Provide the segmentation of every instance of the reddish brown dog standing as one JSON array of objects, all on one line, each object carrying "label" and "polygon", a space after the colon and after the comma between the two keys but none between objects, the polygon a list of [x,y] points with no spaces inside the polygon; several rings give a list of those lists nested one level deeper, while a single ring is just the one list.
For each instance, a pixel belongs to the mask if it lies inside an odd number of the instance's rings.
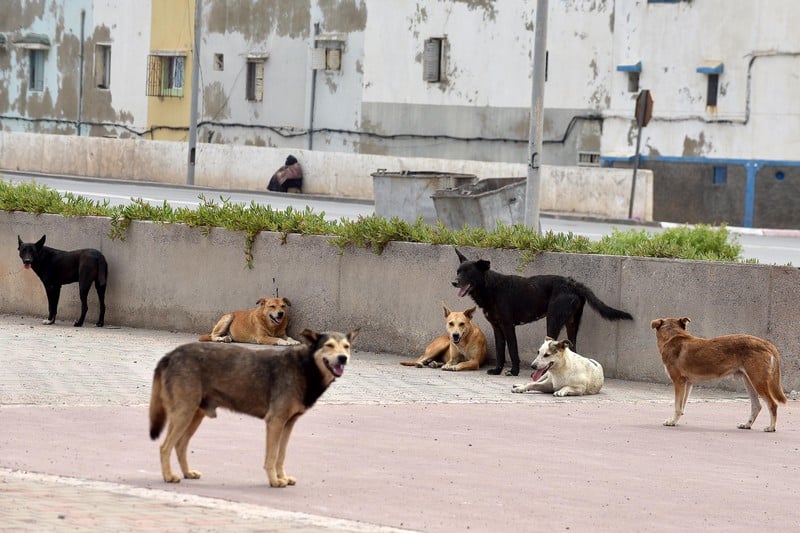
[{"label": "reddish brown dog standing", "polygon": [[287,298],[262,298],[257,301],[258,307],[253,309],[236,311],[223,315],[215,325],[210,335],[203,335],[199,337],[199,341],[230,342],[236,342],[275,345],[294,345],[300,343],[286,334],[289,321],[288,308],[291,304]]},{"label": "reddish brown dog standing", "polygon": [[742,379],[748,392],[751,403],[751,413],[748,421],[737,426],[741,429],[750,429],[761,409],[759,396],[765,400],[770,410],[771,422],[763,431],[775,432],[778,402],[785,404],[787,400],[781,385],[780,358],[776,347],[768,341],[749,335],[739,334],[708,338],[695,337],[687,331],[686,326],[691,319],[684,318],[662,318],[653,320],[650,325],[656,332],[658,347],[665,368],[674,385],[675,397],[675,415],[663,423],[667,426],[674,426],[684,412],[685,406],[694,383],[731,376]]}]

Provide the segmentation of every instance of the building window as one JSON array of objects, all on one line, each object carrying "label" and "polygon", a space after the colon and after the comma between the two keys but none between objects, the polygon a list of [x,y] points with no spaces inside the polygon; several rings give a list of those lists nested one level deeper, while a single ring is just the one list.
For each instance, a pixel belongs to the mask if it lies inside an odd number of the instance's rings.
[{"label": "building window", "polygon": [[252,58],[247,61],[246,99],[245,100],[259,102],[263,100],[264,68],[265,60],[262,58]]},{"label": "building window", "polygon": [[719,93],[719,77],[724,71],[724,64],[720,61],[706,61],[695,70],[699,73],[707,75],[707,92],[706,107],[716,107]]},{"label": "building window", "polygon": [[29,49],[29,61],[30,65],[29,76],[29,88],[34,91],[44,91],[44,67],[45,51],[38,49]]},{"label": "building window", "polygon": [[439,82],[443,80],[443,64],[444,38],[431,38],[424,41],[423,60],[423,77],[424,81],[431,83]]},{"label": "building window", "polygon": [[627,74],[628,78],[628,82],[627,86],[628,92],[639,92],[639,83],[641,70],[642,68],[641,61],[631,64],[617,65],[616,70]]},{"label": "building window", "polygon": [[182,97],[184,92],[185,55],[181,54],[153,54],[148,57],[147,90],[147,96],[171,97]]},{"label": "building window", "polygon": [[224,71],[224,54],[220,53],[216,53],[215,55],[214,53],[214,70],[217,71]]},{"label": "building window", "polygon": [[719,81],[719,74],[708,74],[707,93],[707,100],[706,105],[709,107],[713,107],[717,106],[718,93]]},{"label": "building window", "polygon": [[103,89],[110,89],[111,59],[111,46],[109,45],[98,44],[95,49],[95,71],[94,71],[96,87]]},{"label": "building window", "polygon": [[723,166],[713,166],[713,185],[725,185],[727,182],[727,167]]}]

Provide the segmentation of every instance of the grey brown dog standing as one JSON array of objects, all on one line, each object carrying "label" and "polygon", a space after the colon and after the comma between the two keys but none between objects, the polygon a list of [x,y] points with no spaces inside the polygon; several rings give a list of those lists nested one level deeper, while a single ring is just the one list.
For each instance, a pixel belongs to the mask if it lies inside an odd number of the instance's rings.
[{"label": "grey brown dog standing", "polygon": [[160,458],[164,482],[179,482],[180,478],[171,472],[170,455],[175,450],[182,473],[186,479],[200,479],[201,473],[190,468],[187,461],[188,443],[205,417],[215,418],[218,406],[265,420],[267,430],[265,468],[271,487],[282,487],[295,484],[296,480],[285,472],[284,461],[291,432],[298,418],[314,404],[336,378],[341,377],[350,357],[351,343],[356,337],[358,329],[346,334],[331,332],[320,333],[307,329],[301,333],[305,343],[278,351],[271,349],[257,349],[227,344],[192,343],[181,346],[162,357],[155,369],[149,411],[151,439],[156,440],[168,421],[168,431],[160,447]]},{"label": "grey brown dog standing", "polygon": [[674,416],[663,423],[667,426],[674,426],[682,415],[694,383],[730,376],[742,379],[748,392],[751,403],[751,413],[748,421],[737,426],[741,429],[750,429],[761,409],[759,395],[767,402],[771,416],[771,423],[763,431],[775,432],[778,402],[786,403],[787,399],[781,385],[780,356],[775,346],[767,340],[749,335],[738,334],[709,338],[695,337],[687,331],[686,326],[690,321],[688,317],[678,318],[661,318],[651,321],[651,327],[656,330],[657,344],[666,371],[675,386]]},{"label": "grey brown dog standing", "polygon": [[18,234],[18,250],[25,269],[32,268],[44,285],[48,301],[48,318],[42,322],[46,324],[54,324],[62,285],[78,282],[81,307],[80,317],[74,323],[74,327],[82,327],[88,310],[87,298],[90,287],[94,283],[99,301],[99,315],[96,325],[101,328],[104,324],[105,302],[104,300],[107,282],[108,267],[105,257],[98,250],[89,248],[70,251],[61,250],[45,246],[46,236],[42,236],[40,240],[34,243],[24,243]]}]

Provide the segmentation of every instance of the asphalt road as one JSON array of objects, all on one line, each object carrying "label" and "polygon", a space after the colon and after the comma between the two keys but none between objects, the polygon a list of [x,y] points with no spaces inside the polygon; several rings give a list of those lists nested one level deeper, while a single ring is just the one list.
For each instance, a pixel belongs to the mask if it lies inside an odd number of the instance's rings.
[{"label": "asphalt road", "polygon": [[[200,204],[199,195],[215,200],[226,198],[232,202],[248,204],[252,202],[271,206],[276,209],[283,210],[290,206],[302,210],[307,206],[317,213],[323,212],[327,220],[354,219],[360,216],[368,216],[374,213],[374,206],[371,202],[347,200],[305,195],[292,195],[255,191],[240,191],[154,184],[73,178],[48,177],[6,172],[4,178],[12,182],[35,181],[61,192],[71,192],[99,201],[108,200],[111,205],[118,205],[130,202],[132,198],[139,198],[154,204],[160,204],[167,200],[173,206],[195,207]],[[743,259],[754,259],[763,264],[787,265],[800,266],[800,231],[759,229],[731,228],[731,234],[743,247]],[[646,225],[629,224],[621,221],[606,222],[565,217],[556,217],[545,214],[541,217],[542,230],[583,235],[595,241],[617,229],[639,228],[649,232],[661,231],[669,225],[650,224]]]}]

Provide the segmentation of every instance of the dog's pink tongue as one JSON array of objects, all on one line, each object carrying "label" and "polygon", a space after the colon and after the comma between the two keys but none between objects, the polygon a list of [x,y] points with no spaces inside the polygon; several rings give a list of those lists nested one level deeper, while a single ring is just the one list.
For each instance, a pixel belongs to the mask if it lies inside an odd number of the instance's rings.
[{"label": "dog's pink tongue", "polygon": [[27,263],[25,264],[24,265],[24,269],[30,269],[31,267],[32,266],[28,263]]},{"label": "dog's pink tongue", "polygon": [[531,374],[532,381],[539,381],[546,372],[548,368],[544,368],[540,369],[536,369],[534,373]]},{"label": "dog's pink tongue", "polygon": [[468,290],[468,287],[463,287],[459,289],[458,294],[459,297],[464,297]]}]

